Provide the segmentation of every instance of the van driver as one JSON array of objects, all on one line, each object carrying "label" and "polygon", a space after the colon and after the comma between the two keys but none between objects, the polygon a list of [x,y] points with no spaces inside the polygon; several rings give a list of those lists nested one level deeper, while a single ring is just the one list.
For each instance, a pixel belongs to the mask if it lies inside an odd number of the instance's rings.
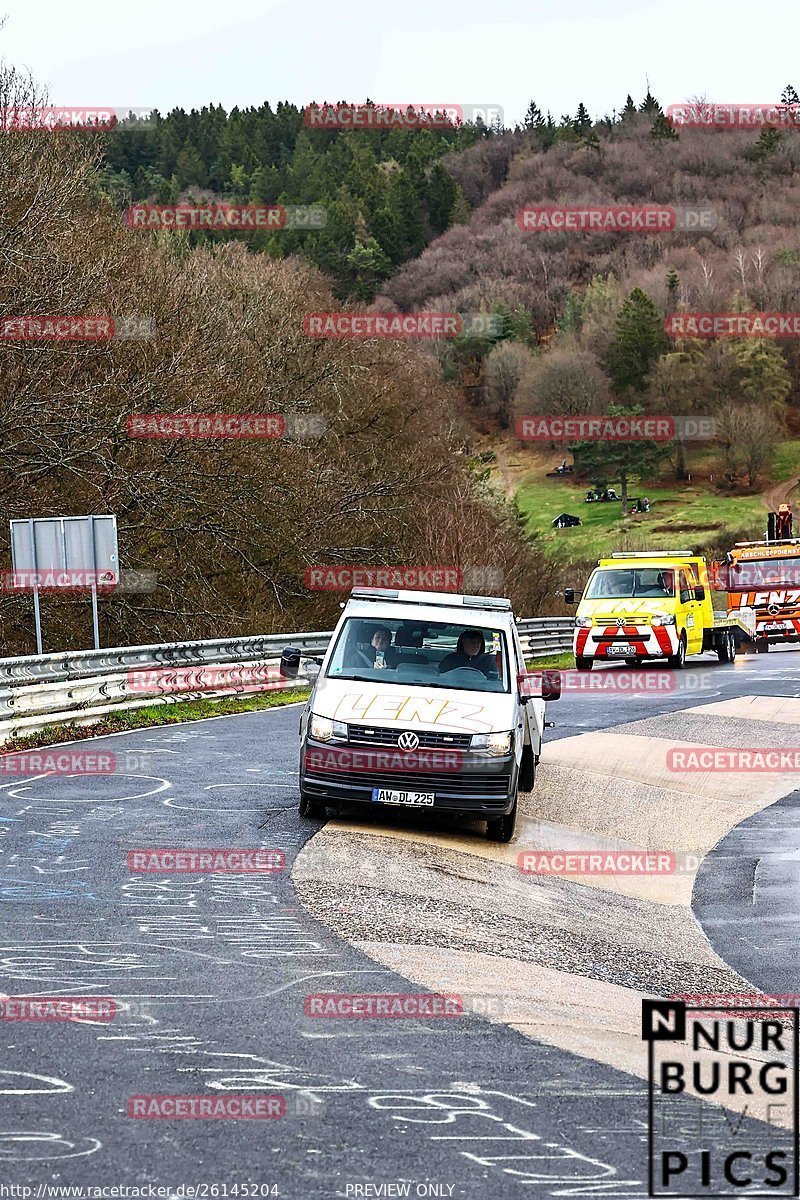
[{"label": "van driver", "polygon": [[495,679],[499,678],[496,659],[485,651],[485,639],[483,633],[476,628],[463,631],[458,640],[456,651],[446,656],[439,665],[439,673],[445,673],[456,669],[465,667],[479,670],[488,678]]}]

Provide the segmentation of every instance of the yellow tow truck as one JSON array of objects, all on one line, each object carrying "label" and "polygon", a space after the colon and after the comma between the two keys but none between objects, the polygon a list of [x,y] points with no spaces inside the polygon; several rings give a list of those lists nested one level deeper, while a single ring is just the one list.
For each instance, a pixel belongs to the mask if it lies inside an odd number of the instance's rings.
[{"label": "yellow tow truck", "polygon": [[[595,662],[622,661],[631,664],[651,659],[664,659],[674,668],[682,669],[688,656],[713,650],[721,663],[733,663],[740,641],[752,639],[755,628],[753,609],[741,608],[733,612],[714,612],[707,560],[688,551],[618,553],[600,560],[591,575],[578,604],[573,643],[577,670],[590,670]],[[567,604],[576,603],[574,588],[564,588],[564,599]]]}]

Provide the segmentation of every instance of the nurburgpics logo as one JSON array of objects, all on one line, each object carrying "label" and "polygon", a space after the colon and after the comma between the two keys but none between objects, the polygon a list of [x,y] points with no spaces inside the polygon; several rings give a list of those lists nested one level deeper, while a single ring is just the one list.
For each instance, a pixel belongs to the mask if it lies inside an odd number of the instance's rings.
[{"label": "nurburgpics logo", "polygon": [[768,1012],[749,1006],[730,1005],[713,1011],[679,1001],[643,999],[642,1037],[648,1044],[648,1194],[652,1197],[781,1197],[798,1195],[798,1008],[776,1008]]}]

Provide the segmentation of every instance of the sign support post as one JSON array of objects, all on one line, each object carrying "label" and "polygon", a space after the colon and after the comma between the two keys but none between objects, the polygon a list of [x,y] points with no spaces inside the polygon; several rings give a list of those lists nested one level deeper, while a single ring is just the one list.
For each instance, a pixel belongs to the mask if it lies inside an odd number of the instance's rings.
[{"label": "sign support post", "polygon": [[40,606],[39,600],[37,566],[37,560],[34,533],[33,520],[29,520],[28,525],[31,561],[33,569],[33,597],[37,650],[37,654],[41,656],[43,652]]}]

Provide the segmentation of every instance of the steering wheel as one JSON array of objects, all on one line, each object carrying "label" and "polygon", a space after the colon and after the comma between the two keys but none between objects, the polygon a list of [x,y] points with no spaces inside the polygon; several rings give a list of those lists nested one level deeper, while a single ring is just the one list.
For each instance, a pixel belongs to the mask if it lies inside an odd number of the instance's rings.
[{"label": "steering wheel", "polygon": [[448,670],[440,673],[449,673],[456,670],[469,671],[473,671],[479,673],[483,675],[485,673],[479,668],[474,667],[459,665],[446,669]]}]

